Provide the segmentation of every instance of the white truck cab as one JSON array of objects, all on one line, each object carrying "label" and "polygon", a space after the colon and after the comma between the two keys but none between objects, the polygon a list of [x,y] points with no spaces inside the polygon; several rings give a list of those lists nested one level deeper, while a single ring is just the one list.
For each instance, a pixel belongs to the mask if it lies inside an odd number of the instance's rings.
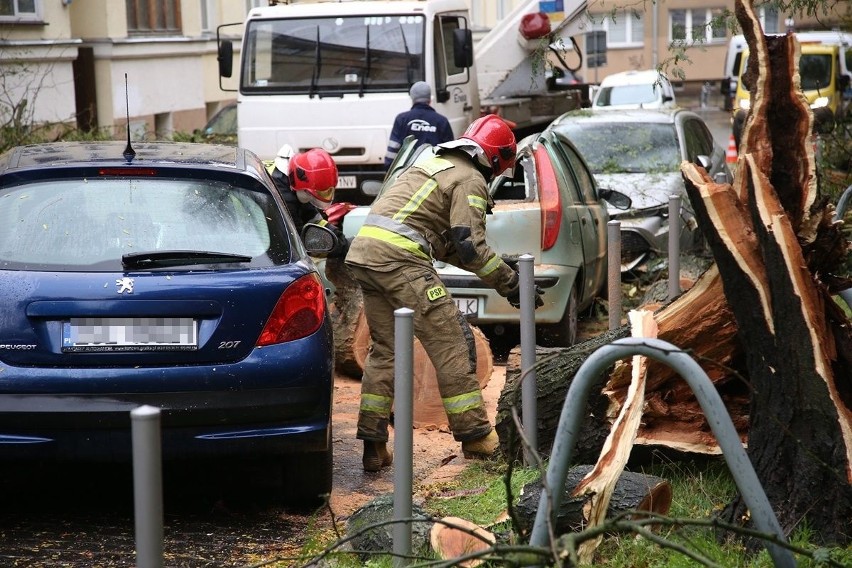
[{"label": "white truck cab", "polygon": [[635,70],[612,74],[604,78],[600,85],[596,90],[592,103],[592,110],[644,108],[656,109],[663,108],[670,108],[676,106],[674,89],[667,77],[656,70]]},{"label": "white truck cab", "polygon": [[[455,134],[460,135],[469,123],[480,115],[477,78],[473,65],[473,45],[466,0],[397,1],[297,3],[252,9],[244,23],[237,102],[238,144],[255,152],[263,159],[272,159],[285,143],[300,152],[317,146],[331,153],[340,173],[336,199],[364,205],[373,199],[360,190],[365,180],[381,180],[384,176],[384,159],[394,116],[410,108],[409,88],[416,81],[427,81],[433,88],[433,108],[448,118]],[[231,60],[232,46],[220,42],[220,63]]]}]

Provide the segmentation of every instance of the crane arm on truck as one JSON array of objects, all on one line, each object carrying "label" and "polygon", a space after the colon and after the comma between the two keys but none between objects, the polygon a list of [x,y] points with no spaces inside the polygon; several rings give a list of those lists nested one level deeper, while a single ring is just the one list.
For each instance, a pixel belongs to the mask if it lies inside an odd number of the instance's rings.
[{"label": "crane arm on truck", "polygon": [[570,92],[549,92],[545,74],[546,68],[545,62],[537,59],[542,57],[539,48],[544,41],[558,56],[558,50],[553,44],[569,41],[580,55],[579,47],[572,37],[580,33],[581,18],[587,7],[587,0],[569,0],[565,2],[564,18],[553,27],[539,28],[537,37],[525,37],[524,30],[525,22],[539,12],[539,1],[528,0],[517,6],[476,44],[474,52],[481,107],[487,112],[494,112],[515,124],[516,135],[521,136],[540,129],[561,114],[581,105],[579,91]]}]

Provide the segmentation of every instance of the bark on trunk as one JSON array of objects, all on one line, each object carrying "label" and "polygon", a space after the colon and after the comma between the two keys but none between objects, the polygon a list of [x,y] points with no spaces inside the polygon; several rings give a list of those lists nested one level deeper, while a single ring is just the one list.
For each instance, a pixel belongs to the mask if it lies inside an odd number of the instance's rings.
[{"label": "bark on trunk", "polygon": [[[743,133],[734,187],[714,184],[703,170],[690,164],[683,168],[688,192],[722,275],[725,292],[737,322],[752,390],[749,431],[749,456],[782,525],[788,532],[806,520],[818,539],[834,543],[852,542],[852,373],[849,323],[831,299],[831,281],[823,276],[833,273],[848,252],[848,244],[831,220],[832,212],[826,201],[818,197],[812,137],[813,116],[801,92],[798,73],[799,45],[793,36],[764,37],[751,1],[737,0],[736,13],[749,45],[751,74],[743,78],[752,94],[752,106]],[[737,501],[727,509],[731,519],[739,518],[743,508]]]},{"label": "bark on trunk", "polygon": [[[848,278],[834,277],[849,251],[849,243],[832,220],[833,211],[825,198],[818,195],[812,136],[813,116],[800,90],[798,70],[799,47],[793,35],[769,39],[763,35],[750,1],[736,0],[737,17],[749,43],[751,73],[743,78],[752,95],[751,111],[745,125],[734,184],[716,184],[701,167],[686,163],[682,167],[689,197],[717,263],[694,287],[657,312],[661,338],[690,352],[714,382],[743,438],[748,433],[749,456],[783,528],[789,532],[806,521],[819,542],[844,545],[852,541],[852,350],[851,324],[830,296],[850,286]],[[643,425],[636,443],[652,443],[680,449],[713,452],[714,442],[702,414],[682,381],[673,381],[669,370],[650,368]],[[565,350],[537,350],[539,441],[542,450],[549,450],[567,388],[586,353],[604,343],[627,335],[624,328]],[[625,399],[618,389],[628,378],[625,364],[607,373],[599,382],[602,394],[591,397],[576,456],[580,462],[593,460],[609,424],[607,404],[617,406]],[[520,411],[519,360],[508,360],[507,385],[498,404],[497,425],[502,447],[510,457],[519,458],[511,413],[512,406]],[[725,513],[730,521],[749,518],[740,500],[736,498]]]}]

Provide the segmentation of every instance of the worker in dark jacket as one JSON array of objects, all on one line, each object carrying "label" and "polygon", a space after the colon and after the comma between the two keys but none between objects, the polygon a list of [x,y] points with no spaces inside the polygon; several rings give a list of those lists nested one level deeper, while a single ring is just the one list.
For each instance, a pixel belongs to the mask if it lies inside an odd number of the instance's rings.
[{"label": "worker in dark jacket", "polygon": [[489,458],[498,448],[498,438],[488,418],[476,374],[476,350],[472,331],[434,269],[433,260],[444,261],[473,272],[517,308],[520,304],[519,275],[486,244],[485,215],[490,203],[486,182],[514,167],[516,145],[513,133],[499,117],[491,115],[476,120],[459,139],[436,146],[437,156],[415,162],[374,202],[345,259],[362,290],[365,313],[372,341],[363,374],[357,438],[364,441],[363,468],[367,471],[377,471],[393,462],[386,445],[394,388],[394,311],[404,307],[414,310],[413,328],[436,370],[439,392],[455,439],[461,442],[465,458]]},{"label": "worker in dark jacket", "polygon": [[420,80],[412,86],[409,92],[413,105],[410,110],[399,114],[395,119],[391,132],[385,159],[385,170],[389,167],[395,158],[401,146],[402,142],[408,135],[412,135],[417,139],[419,144],[435,145],[453,140],[454,136],[448,120],[431,106],[431,89],[428,83]]}]

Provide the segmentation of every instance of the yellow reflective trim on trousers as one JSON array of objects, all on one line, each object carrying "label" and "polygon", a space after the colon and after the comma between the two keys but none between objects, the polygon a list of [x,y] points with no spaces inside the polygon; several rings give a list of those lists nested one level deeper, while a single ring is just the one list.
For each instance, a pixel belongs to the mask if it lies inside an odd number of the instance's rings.
[{"label": "yellow reflective trim on trousers", "polygon": [[495,271],[500,265],[502,261],[499,256],[495,254],[480,270],[476,272],[477,276],[482,277],[486,276],[491,273]]},{"label": "yellow reflective trim on trousers", "polygon": [[438,185],[436,181],[430,178],[415,192],[403,208],[398,211],[392,218],[394,220],[398,222],[404,222],[422,203]]},{"label": "yellow reflective trim on trousers", "polygon": [[367,394],[361,394],[360,410],[362,411],[375,413],[384,416],[389,416],[392,403],[392,399],[389,397],[379,395]]},{"label": "yellow reflective trim on trousers", "polygon": [[426,260],[431,260],[429,256],[424,252],[419,244],[407,238],[382,228],[366,225],[361,227],[357,235],[382,241],[398,247]]},{"label": "yellow reflective trim on trousers", "polygon": [[468,202],[470,206],[481,210],[486,213],[487,207],[487,202],[488,201],[478,196],[470,195],[468,197]]},{"label": "yellow reflective trim on trousers", "polygon": [[482,406],[482,398],[479,390],[467,393],[442,399],[443,406],[447,414],[459,414]]}]

